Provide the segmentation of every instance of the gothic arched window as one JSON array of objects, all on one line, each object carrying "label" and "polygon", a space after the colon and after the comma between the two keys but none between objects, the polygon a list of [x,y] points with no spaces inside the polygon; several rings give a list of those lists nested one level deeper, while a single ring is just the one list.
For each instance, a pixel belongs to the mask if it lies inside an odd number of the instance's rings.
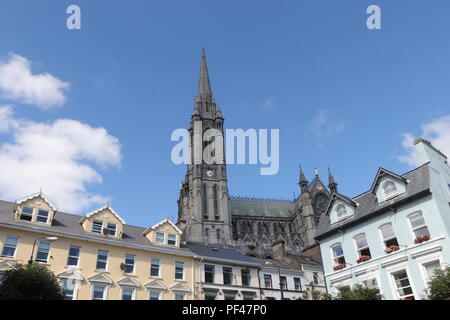
[{"label": "gothic arched window", "polygon": [[213,191],[214,201],[214,210],[215,218],[217,221],[220,217],[219,206],[218,201],[219,203],[219,194],[218,185],[216,184],[215,183]]},{"label": "gothic arched window", "polygon": [[258,222],[257,226],[257,230],[258,234],[263,234],[264,232],[263,225],[261,221],[259,222]]},{"label": "gothic arched window", "polygon": [[273,226],[274,234],[276,239],[275,240],[277,239],[279,234],[278,227],[277,223],[274,223]]},{"label": "gothic arched window", "polygon": [[208,219],[208,202],[207,185],[205,184],[203,184],[202,189],[202,207],[203,215],[204,219]]}]

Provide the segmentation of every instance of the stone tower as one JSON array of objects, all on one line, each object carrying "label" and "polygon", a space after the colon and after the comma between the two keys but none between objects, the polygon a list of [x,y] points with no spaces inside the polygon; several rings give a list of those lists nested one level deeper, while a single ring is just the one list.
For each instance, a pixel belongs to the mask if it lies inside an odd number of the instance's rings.
[{"label": "stone tower", "polygon": [[191,152],[191,161],[187,168],[185,179],[181,186],[178,204],[179,209],[177,225],[184,230],[183,234],[186,241],[199,242],[214,244],[229,244],[231,240],[231,216],[228,205],[229,198],[223,140],[224,142],[223,125],[224,121],[221,111],[216,105],[211,86],[204,49],[202,52],[197,96],[195,96],[194,107],[189,129]]}]

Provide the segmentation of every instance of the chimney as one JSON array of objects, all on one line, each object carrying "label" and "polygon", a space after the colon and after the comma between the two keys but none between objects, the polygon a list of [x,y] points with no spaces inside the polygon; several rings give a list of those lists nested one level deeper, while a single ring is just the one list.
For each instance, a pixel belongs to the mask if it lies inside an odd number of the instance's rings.
[{"label": "chimney", "polygon": [[281,239],[274,242],[273,241],[272,247],[272,251],[273,259],[279,260],[280,261],[284,260],[285,254],[285,241]]},{"label": "chimney", "polygon": [[429,141],[422,138],[418,138],[414,140],[414,144],[418,155],[422,163],[426,163],[429,162],[437,164],[443,162],[447,164],[447,156],[445,155],[439,150],[432,145]]}]

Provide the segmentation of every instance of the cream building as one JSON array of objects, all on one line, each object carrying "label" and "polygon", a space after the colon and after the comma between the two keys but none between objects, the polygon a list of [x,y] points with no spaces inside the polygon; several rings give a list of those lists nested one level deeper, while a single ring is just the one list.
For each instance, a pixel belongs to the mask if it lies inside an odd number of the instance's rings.
[{"label": "cream building", "polygon": [[180,243],[181,232],[168,218],[147,229],[126,224],[123,218],[108,205],[82,216],[60,212],[41,192],[14,203],[0,200],[0,273],[12,267],[14,263],[27,263],[30,259],[46,265],[60,279],[68,299],[86,300],[91,299],[119,300],[124,299],[162,299],[166,300],[183,299],[199,299],[199,263],[194,253]]}]

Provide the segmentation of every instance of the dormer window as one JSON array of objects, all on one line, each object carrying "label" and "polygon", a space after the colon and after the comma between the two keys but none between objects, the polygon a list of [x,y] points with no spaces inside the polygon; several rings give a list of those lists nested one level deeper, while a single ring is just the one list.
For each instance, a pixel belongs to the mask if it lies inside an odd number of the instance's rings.
[{"label": "dormer window", "polygon": [[21,212],[20,219],[22,220],[31,221],[33,216],[33,208],[29,207],[23,207]]},{"label": "dormer window", "polygon": [[175,246],[176,244],[176,235],[174,234],[168,234],[168,245],[170,245]]},{"label": "dormer window", "polygon": [[164,244],[165,240],[164,242],[165,235],[164,237],[165,234],[161,232],[157,232],[156,235],[156,244]]},{"label": "dormer window", "polygon": [[347,211],[344,205],[343,204],[339,204],[336,208],[337,218],[339,220],[343,218],[347,215]]},{"label": "dormer window", "polygon": [[109,235],[114,236],[116,235],[116,231],[117,227],[116,224],[112,223],[107,223],[106,234]]},{"label": "dormer window", "polygon": [[39,209],[38,212],[36,220],[38,222],[46,223],[48,222],[49,212],[50,211],[44,210]]},{"label": "dormer window", "polygon": [[383,184],[383,191],[385,195],[386,198],[388,198],[392,197],[397,194],[397,188],[395,183],[391,181],[388,181]]},{"label": "dormer window", "polygon": [[102,229],[103,223],[102,221],[94,220],[93,223],[92,228],[92,232],[97,233],[102,233]]}]

